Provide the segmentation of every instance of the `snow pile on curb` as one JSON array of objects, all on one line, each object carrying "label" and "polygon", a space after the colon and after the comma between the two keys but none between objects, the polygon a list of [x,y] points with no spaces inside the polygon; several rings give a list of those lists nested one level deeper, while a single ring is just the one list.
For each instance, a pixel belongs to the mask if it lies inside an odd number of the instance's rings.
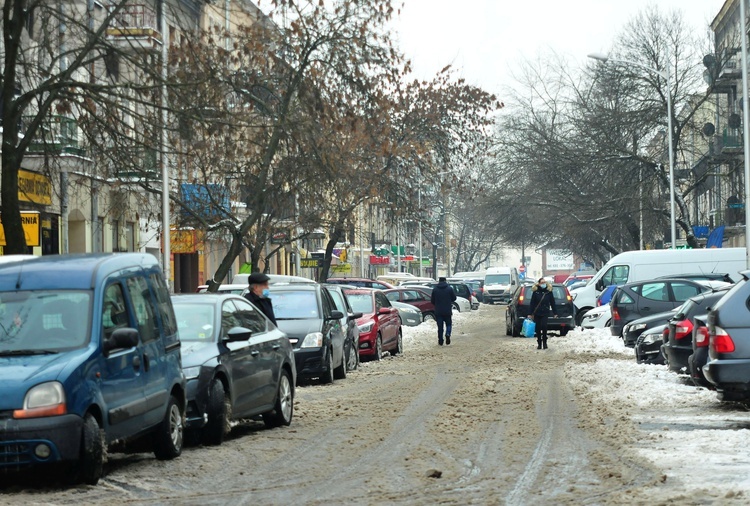
[{"label": "snow pile on curb", "polygon": [[584,330],[577,328],[568,333],[565,337],[555,338],[554,341],[555,347],[566,352],[580,354],[587,354],[599,356],[621,355],[624,357],[630,358],[634,361],[634,353],[632,349],[625,347],[621,338],[612,335],[609,328]]}]

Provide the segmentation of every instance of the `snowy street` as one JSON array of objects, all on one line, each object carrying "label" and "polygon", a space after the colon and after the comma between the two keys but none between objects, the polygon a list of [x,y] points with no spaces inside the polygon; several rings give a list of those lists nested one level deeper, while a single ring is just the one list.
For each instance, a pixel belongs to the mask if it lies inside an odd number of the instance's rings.
[{"label": "snowy street", "polygon": [[226,442],[220,447],[190,446],[176,461],[158,462],[149,454],[111,454],[104,479],[96,487],[46,488],[37,483],[4,488],[0,503],[51,504],[131,503],[140,504],[508,504],[745,504],[750,490],[750,434],[746,407],[718,402],[714,392],[696,388],[662,366],[637,366],[631,351],[605,330],[573,331],[563,338],[551,337],[549,350],[536,350],[536,340],[504,336],[504,306],[482,306],[478,312],[456,315],[453,345],[437,347],[434,322],[404,329],[404,355],[363,364],[360,370],[329,386],[314,385],[297,388],[295,419],[290,427],[268,430],[252,420],[235,427]]}]

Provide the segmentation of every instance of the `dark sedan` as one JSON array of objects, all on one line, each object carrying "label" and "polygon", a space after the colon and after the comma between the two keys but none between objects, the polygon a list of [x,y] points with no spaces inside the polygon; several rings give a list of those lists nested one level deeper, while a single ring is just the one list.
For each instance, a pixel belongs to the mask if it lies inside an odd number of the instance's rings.
[{"label": "dark sedan", "polygon": [[676,310],[672,310],[641,318],[630,322],[623,327],[623,338],[625,346],[632,347],[636,346],[638,340],[641,335],[648,330],[656,326],[666,325],[675,314]]},{"label": "dark sedan", "polygon": [[643,317],[667,311],[681,305],[690,298],[704,292],[713,290],[707,281],[700,282],[682,279],[658,279],[631,283],[621,286],[616,290],[610,303],[612,310],[612,322],[610,329],[613,336],[622,336],[623,328],[629,322]]},{"label": "dark sedan", "polygon": [[[516,288],[512,295],[505,312],[506,334],[516,337],[520,336],[523,320],[535,311],[530,307],[532,284],[522,284]],[[556,317],[550,316],[548,320],[548,330],[557,332],[561,336],[565,336],[574,326],[574,308],[571,295],[563,284],[552,284],[552,292],[555,302]]]},{"label": "dark sedan", "polygon": [[692,341],[695,316],[705,314],[728,292],[727,288],[713,292],[705,293],[690,299],[682,305],[680,309],[669,322],[667,339],[663,345],[662,350],[669,368],[674,372],[686,372],[689,366],[688,360],[693,351]]},{"label": "dark sedan", "polygon": [[331,383],[336,379],[342,379],[346,377],[347,368],[344,351],[346,338],[346,332],[340,323],[346,315],[337,309],[334,300],[326,288],[318,284],[277,284],[270,287],[272,301],[277,322],[279,329],[287,334],[293,346],[298,378],[298,382],[304,379],[318,378],[322,384]]},{"label": "dark sedan", "polygon": [[358,313],[353,311],[344,291],[347,285],[325,285],[335,304],[337,309],[345,316],[341,319],[341,324],[346,332],[346,338],[344,346],[344,354],[347,372],[358,369],[359,363],[359,329],[357,325],[357,319],[362,317],[362,313]]},{"label": "dark sedan", "polygon": [[709,356],[708,352],[710,341],[707,323],[708,315],[699,315],[694,318],[693,336],[692,341],[693,352],[688,359],[688,364],[691,377],[696,386],[713,389],[713,385],[706,380],[703,370],[703,366],[708,362]]},{"label": "dark sedan", "polygon": [[244,298],[234,294],[207,294],[173,295],[172,300],[182,346],[181,352],[183,369],[187,382],[186,394],[187,398],[186,429],[199,431],[204,444],[220,444],[230,428],[230,421],[260,415],[268,426],[288,425],[292,422],[294,391],[296,372],[292,348],[285,334],[276,328],[266,317]]},{"label": "dark sedan", "polygon": [[653,326],[642,332],[638,337],[635,346],[635,354],[637,363],[642,364],[656,364],[661,365],[665,363],[664,357],[661,350],[662,345],[664,341],[664,334],[667,329],[667,323],[662,323]]},{"label": "dark sedan", "polygon": [[716,386],[722,400],[750,401],[750,308],[747,303],[750,298],[750,285],[748,281],[750,271],[744,271],[742,280],[735,284],[708,314],[709,343],[709,362],[702,368],[706,379]]}]

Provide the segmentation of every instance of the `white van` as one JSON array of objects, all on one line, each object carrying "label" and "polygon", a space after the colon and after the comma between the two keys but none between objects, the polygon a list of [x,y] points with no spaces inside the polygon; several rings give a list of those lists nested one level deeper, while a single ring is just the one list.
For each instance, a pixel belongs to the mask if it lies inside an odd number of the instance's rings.
[{"label": "white van", "polygon": [[498,302],[508,302],[516,288],[520,283],[517,269],[514,267],[492,267],[487,269],[484,277],[483,296],[483,302],[491,304]]},{"label": "white van", "polygon": [[596,298],[606,287],[614,284],[618,285],[670,275],[705,273],[726,273],[735,281],[741,279],[740,271],[746,270],[746,248],[720,248],[718,249],[662,250],[630,251],[618,254],[605,264],[586,285],[571,291],[576,311],[576,324],[579,325],[586,312],[596,306]]}]

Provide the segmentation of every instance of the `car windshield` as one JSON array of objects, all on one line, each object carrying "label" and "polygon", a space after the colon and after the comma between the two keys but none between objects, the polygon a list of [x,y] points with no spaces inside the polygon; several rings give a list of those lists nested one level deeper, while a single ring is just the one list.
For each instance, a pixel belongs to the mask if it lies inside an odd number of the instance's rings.
[{"label": "car windshield", "polygon": [[354,312],[369,313],[374,313],[373,304],[373,298],[371,294],[365,293],[353,293],[347,292],[347,297],[352,308]]},{"label": "car windshield", "polygon": [[494,284],[506,284],[506,285],[510,283],[510,274],[493,274],[485,276],[485,285]]},{"label": "car windshield", "polygon": [[292,319],[316,319],[320,318],[316,294],[314,291],[305,290],[301,291],[272,291],[271,295],[271,299],[275,315],[277,320]]},{"label": "car windshield", "polygon": [[0,354],[27,354],[54,353],[82,347],[89,342],[91,314],[91,293],[87,291],[17,291],[0,293]]},{"label": "car windshield", "polygon": [[214,337],[215,310],[213,304],[197,303],[185,303],[179,302],[174,304],[174,311],[178,327],[179,336],[181,341],[212,341]]}]

